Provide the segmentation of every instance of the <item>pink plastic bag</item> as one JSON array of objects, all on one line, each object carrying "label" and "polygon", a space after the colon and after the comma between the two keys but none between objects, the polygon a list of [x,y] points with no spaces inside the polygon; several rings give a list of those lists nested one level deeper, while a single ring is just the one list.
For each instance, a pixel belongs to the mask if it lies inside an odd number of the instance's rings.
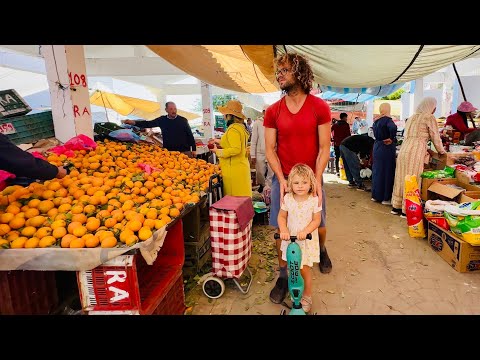
[{"label": "pink plastic bag", "polygon": [[64,147],[68,150],[95,150],[97,146],[97,145],[94,140],[93,140],[87,136],[82,134],[79,135],[69,140],[64,144]]},{"label": "pink plastic bag", "polygon": [[147,174],[149,175],[153,172],[156,171],[160,171],[162,170],[153,167],[147,164],[144,164],[142,163],[137,165]]},{"label": "pink plastic bag", "polygon": [[43,160],[47,160],[40,152],[36,151],[35,151],[31,153],[34,157],[39,158]]},{"label": "pink plastic bag", "polygon": [[54,153],[58,155],[64,154],[68,157],[75,157],[73,150],[95,150],[97,146],[94,140],[91,139],[85,135],[81,134],[69,140],[62,146],[57,146],[47,150]]},{"label": "pink plastic bag", "polygon": [[8,180],[10,178],[16,178],[16,175],[8,172],[6,171],[0,170],[0,191],[2,191],[6,186],[6,180]]}]

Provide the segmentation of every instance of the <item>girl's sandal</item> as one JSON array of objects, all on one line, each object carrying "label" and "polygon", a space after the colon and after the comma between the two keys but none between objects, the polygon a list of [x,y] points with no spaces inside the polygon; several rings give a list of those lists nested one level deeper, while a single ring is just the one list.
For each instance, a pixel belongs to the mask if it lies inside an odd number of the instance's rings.
[{"label": "girl's sandal", "polygon": [[303,310],[307,313],[311,311],[312,305],[312,297],[310,296],[302,296],[301,302]]}]

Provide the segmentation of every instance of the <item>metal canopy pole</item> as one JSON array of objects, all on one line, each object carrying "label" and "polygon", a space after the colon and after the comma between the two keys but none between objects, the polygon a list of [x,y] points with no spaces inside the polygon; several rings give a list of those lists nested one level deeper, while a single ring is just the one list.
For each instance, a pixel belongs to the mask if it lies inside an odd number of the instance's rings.
[{"label": "metal canopy pole", "polygon": [[[455,63],[452,63],[453,68],[457,78],[462,94],[464,101],[467,101],[465,94],[465,92],[458,73],[456,68]],[[471,115],[471,113],[469,113],[468,116],[474,128],[476,128],[475,122],[474,121]]]}]

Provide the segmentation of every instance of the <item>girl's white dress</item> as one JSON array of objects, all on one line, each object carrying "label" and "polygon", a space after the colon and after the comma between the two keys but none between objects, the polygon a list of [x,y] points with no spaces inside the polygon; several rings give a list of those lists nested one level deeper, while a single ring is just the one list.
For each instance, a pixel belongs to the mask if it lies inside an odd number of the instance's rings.
[{"label": "girl's white dress", "polygon": [[[318,206],[318,197],[310,195],[308,199],[302,202],[297,202],[294,198],[292,193],[287,193],[284,198],[284,204],[281,205],[281,209],[288,212],[287,219],[287,227],[291,236],[295,236],[298,232],[303,230],[313,219],[313,214],[321,211],[323,209]],[[318,232],[317,229],[312,232],[312,240],[296,240],[300,247],[302,252],[302,259],[301,266],[306,265],[312,267],[314,263],[319,263],[319,241]],[[290,241],[282,240],[281,247],[282,255],[282,259],[286,261],[286,251]]]}]

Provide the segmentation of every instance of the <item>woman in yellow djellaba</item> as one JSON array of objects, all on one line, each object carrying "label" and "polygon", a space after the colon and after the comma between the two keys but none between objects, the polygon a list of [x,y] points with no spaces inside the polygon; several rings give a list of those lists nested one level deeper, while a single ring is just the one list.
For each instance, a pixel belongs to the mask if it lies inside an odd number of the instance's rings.
[{"label": "woman in yellow djellaba", "polygon": [[236,100],[229,100],[225,106],[219,106],[218,110],[223,114],[226,121],[233,122],[227,129],[220,141],[221,148],[214,147],[211,151],[215,153],[219,159],[220,167],[222,172],[223,184],[223,194],[234,196],[252,196],[250,166],[248,158],[247,150],[249,134],[244,123],[245,116],[242,112],[243,108],[241,103]]}]

